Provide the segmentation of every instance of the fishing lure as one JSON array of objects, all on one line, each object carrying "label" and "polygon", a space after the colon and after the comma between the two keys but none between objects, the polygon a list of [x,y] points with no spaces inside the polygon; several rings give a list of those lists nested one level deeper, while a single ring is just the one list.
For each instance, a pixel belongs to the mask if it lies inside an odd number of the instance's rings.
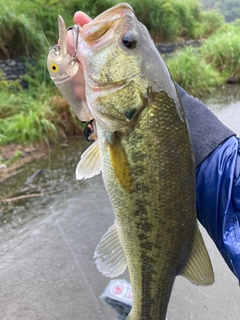
[{"label": "fishing lure", "polygon": [[[58,19],[59,43],[50,49],[47,59],[47,64],[51,79],[59,90],[75,113],[78,118],[82,121],[89,121],[93,118],[88,108],[85,98],[81,98],[80,91],[82,91],[82,85],[81,85],[83,77],[80,65],[80,63],[77,59],[77,45],[78,37],[76,37],[75,50],[74,54],[72,56],[68,54],[67,49],[67,31],[65,23],[62,17],[59,14]],[[74,30],[78,32],[80,27],[78,26],[74,26]]]}]

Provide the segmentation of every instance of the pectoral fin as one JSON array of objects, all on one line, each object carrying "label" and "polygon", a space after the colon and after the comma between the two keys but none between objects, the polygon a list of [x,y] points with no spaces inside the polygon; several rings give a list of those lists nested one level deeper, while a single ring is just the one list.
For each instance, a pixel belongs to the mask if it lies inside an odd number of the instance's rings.
[{"label": "pectoral fin", "polygon": [[95,141],[82,155],[76,169],[76,179],[78,180],[90,178],[100,173],[101,171],[100,151],[99,150],[98,141]]},{"label": "pectoral fin", "polygon": [[129,193],[132,189],[133,185],[132,176],[130,167],[125,151],[122,146],[120,141],[116,134],[112,136],[112,143],[107,147],[109,147],[109,151],[111,162],[116,180],[118,181],[120,185],[125,191]]},{"label": "pectoral fin", "polygon": [[210,259],[206,248],[201,234],[197,226],[197,229],[191,255],[184,270],[183,269],[182,276],[183,276],[193,283],[197,285],[208,286],[208,285],[212,285],[214,282],[214,275]]},{"label": "pectoral fin", "polygon": [[110,227],[106,233],[102,238],[96,249],[94,254],[95,262],[99,271],[105,276],[111,278],[116,277],[123,273],[127,267],[127,263],[124,251],[120,242],[116,221],[113,226]]}]

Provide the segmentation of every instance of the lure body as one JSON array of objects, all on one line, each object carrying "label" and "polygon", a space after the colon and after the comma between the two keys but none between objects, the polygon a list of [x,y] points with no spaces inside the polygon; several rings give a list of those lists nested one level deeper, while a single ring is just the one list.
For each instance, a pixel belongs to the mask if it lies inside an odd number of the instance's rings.
[{"label": "lure body", "polygon": [[82,121],[88,121],[92,120],[92,116],[88,109],[87,104],[85,98],[85,92],[82,93],[82,85],[81,83],[83,78],[81,68],[81,63],[77,60],[75,52],[73,56],[72,56],[67,53],[67,30],[64,21],[61,16],[58,17],[59,39],[59,44],[50,49],[47,60],[47,64],[51,79],[64,97],[78,118]]}]

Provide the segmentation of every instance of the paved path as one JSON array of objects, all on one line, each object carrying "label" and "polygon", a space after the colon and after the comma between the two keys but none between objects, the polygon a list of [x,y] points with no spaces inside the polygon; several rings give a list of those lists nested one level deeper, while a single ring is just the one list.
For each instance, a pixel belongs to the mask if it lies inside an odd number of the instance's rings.
[{"label": "paved path", "polygon": [[[33,199],[23,205],[20,201],[15,208],[9,206],[9,216],[0,215],[1,219],[0,234],[0,320],[113,320],[114,316],[101,302],[98,298],[109,281],[98,272],[92,259],[95,248],[100,238],[113,222],[113,213],[100,176],[81,182],[75,181],[74,172],[78,156],[71,156],[69,149],[59,152],[56,160],[53,156],[50,163],[51,172],[45,178],[47,182],[53,180],[57,188],[63,187],[63,191],[41,199]],[[217,282],[212,286],[207,288],[194,286],[186,280],[180,277],[176,280],[169,307],[168,320],[240,320],[240,291],[237,279],[233,276],[207,234],[203,231],[206,244],[210,254]],[[240,106],[236,106],[219,112],[218,116],[240,134],[239,110]],[[39,168],[38,162],[25,168],[25,175],[28,176]],[[122,277],[128,280],[128,276],[126,272]],[[44,166],[50,166],[47,158]]]}]

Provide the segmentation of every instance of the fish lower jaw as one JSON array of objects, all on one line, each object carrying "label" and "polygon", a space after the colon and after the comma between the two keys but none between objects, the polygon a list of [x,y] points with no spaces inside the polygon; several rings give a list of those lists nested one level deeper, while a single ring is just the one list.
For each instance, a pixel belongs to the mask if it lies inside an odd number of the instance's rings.
[{"label": "fish lower jaw", "polygon": [[103,96],[112,94],[121,89],[126,85],[126,82],[110,83],[111,84],[107,83],[89,82],[88,80],[87,85],[92,92],[95,93],[100,93],[102,97]]}]

